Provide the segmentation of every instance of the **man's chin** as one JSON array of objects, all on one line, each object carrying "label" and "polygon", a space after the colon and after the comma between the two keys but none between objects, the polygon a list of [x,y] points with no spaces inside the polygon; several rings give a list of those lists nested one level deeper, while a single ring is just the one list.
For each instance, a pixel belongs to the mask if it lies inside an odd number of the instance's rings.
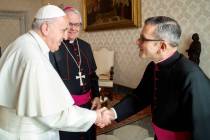
[{"label": "man's chin", "polygon": [[68,40],[71,40],[73,41],[77,38],[75,37],[69,37]]},{"label": "man's chin", "polygon": [[57,51],[58,50],[50,50],[50,52],[54,52],[53,53]]},{"label": "man's chin", "polygon": [[59,47],[57,47],[52,50],[49,51],[54,52],[55,52],[59,50]]},{"label": "man's chin", "polygon": [[68,40],[74,40],[78,37],[74,34],[69,34],[68,36]]}]

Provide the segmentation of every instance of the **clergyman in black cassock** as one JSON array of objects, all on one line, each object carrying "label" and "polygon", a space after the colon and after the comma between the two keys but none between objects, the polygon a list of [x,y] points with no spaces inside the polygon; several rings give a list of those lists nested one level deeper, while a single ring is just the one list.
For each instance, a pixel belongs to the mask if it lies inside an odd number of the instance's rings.
[{"label": "clergyman in black cassock", "polygon": [[118,118],[117,119],[118,121],[122,120],[146,107],[151,104],[152,110],[152,122],[158,126],[165,129],[178,132],[182,131],[186,131],[193,132],[193,140],[200,140],[210,138],[210,118],[210,112],[209,108],[210,104],[210,81],[202,71],[202,70],[193,63],[188,60],[182,55],[177,52],[168,59],[160,63],[156,64],[152,62],[148,65],[141,81],[137,87],[132,94],[128,96],[113,108],[116,110]]},{"label": "clergyman in black cassock", "polygon": [[155,139],[160,140],[210,140],[210,108],[209,110],[210,102],[210,80],[200,68],[199,66],[189,60],[177,51],[177,48],[181,34],[181,30],[180,27],[176,21],[168,17],[160,16],[148,18],[146,21],[137,43],[141,52],[139,52],[141,58],[148,58],[152,60],[148,65],[140,82],[136,89],[130,94],[123,99],[111,109],[109,113],[115,114],[116,121],[120,121],[136,113],[151,104],[152,118],[152,125],[155,135]]}]

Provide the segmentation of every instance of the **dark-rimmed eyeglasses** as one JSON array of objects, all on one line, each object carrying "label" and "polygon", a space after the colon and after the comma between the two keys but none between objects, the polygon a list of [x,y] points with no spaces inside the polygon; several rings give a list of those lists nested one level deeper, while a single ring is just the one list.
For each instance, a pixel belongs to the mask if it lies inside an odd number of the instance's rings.
[{"label": "dark-rimmed eyeglasses", "polygon": [[161,39],[153,39],[145,38],[144,36],[140,36],[140,39],[139,37],[137,41],[140,43],[151,41],[165,41]]},{"label": "dark-rimmed eyeglasses", "polygon": [[77,27],[77,28],[82,26],[82,23],[71,23],[70,21],[69,26],[72,27]]}]

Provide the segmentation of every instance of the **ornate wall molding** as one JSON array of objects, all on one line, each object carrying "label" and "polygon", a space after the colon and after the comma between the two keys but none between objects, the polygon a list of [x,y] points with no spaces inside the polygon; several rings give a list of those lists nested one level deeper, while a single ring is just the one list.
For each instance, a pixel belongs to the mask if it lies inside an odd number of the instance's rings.
[{"label": "ornate wall molding", "polygon": [[6,19],[10,19],[19,20],[20,25],[19,23],[20,29],[20,34],[22,34],[26,32],[27,30],[27,24],[28,26],[27,17],[27,12],[23,11],[0,11],[0,21]]},{"label": "ornate wall molding", "polygon": [[4,50],[7,45],[16,38],[20,35],[24,33],[28,30],[28,23],[27,12],[23,11],[0,11],[0,33],[1,31],[0,38],[0,45],[3,49],[1,50]]}]

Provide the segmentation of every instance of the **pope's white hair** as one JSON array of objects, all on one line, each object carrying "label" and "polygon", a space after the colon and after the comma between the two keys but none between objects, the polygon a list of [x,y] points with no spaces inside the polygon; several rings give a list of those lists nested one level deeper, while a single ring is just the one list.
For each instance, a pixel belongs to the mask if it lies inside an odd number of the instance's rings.
[{"label": "pope's white hair", "polygon": [[59,18],[55,18],[41,19],[37,19],[35,18],[32,23],[32,29],[40,29],[41,25],[45,23],[48,23],[49,24],[57,20]]}]

